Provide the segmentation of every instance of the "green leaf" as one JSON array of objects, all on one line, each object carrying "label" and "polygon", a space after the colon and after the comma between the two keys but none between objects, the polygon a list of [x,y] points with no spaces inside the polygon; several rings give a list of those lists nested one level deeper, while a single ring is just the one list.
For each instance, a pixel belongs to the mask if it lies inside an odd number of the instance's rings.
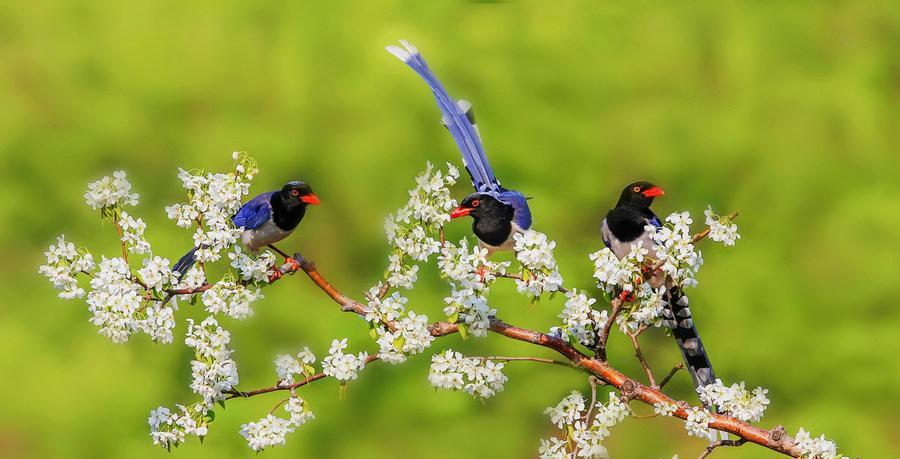
[{"label": "green leaf", "polygon": [[346,398],[347,386],[347,382],[343,380],[340,384],[339,389],[339,399],[341,400],[345,400]]},{"label": "green leaf", "polygon": [[459,310],[448,317],[448,321],[451,323],[457,323],[459,320]]},{"label": "green leaf", "polygon": [[395,349],[399,352],[402,352],[403,347],[405,343],[405,338],[401,335],[394,340],[393,345]]},{"label": "green leaf", "polygon": [[468,336],[468,332],[467,327],[465,323],[459,323],[458,326],[459,332],[461,336],[464,340],[467,340]]}]

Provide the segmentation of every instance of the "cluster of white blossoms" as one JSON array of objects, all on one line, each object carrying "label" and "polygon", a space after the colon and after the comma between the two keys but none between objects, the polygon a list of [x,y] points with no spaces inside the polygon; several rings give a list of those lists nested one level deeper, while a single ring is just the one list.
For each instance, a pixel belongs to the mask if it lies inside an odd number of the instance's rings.
[{"label": "cluster of white blossoms", "polygon": [[449,164],[446,172],[441,172],[428,163],[425,171],[416,178],[416,186],[409,191],[409,199],[406,205],[385,219],[385,230],[389,243],[396,249],[388,270],[388,284],[393,287],[401,286],[410,289],[416,277],[417,267],[406,262],[406,258],[419,262],[427,261],[430,256],[440,251],[441,243],[435,237],[444,223],[450,220],[449,211],[456,206],[456,201],[451,198],[448,187],[456,183],[459,176],[459,170]]},{"label": "cluster of white blossoms", "polygon": [[368,356],[367,352],[361,352],[357,355],[347,354],[343,352],[347,347],[347,338],[340,340],[333,340],[329,350],[329,355],[324,358],[322,364],[324,374],[334,378],[343,383],[350,380],[354,380],[358,377],[358,373],[364,368],[367,362]]},{"label": "cluster of white blossoms", "polygon": [[643,247],[643,240],[632,246],[631,252],[624,258],[620,260],[609,248],[604,248],[588,256],[594,264],[594,272],[593,276],[598,282],[598,287],[610,294],[618,290],[631,292],[635,292],[635,286],[640,284],[642,279],[641,266],[649,250]]},{"label": "cluster of white blossoms", "polygon": [[166,287],[177,283],[177,277],[172,270],[168,259],[156,256],[143,259],[143,267],[138,270],[137,274],[139,278],[148,289],[161,293]]},{"label": "cluster of white blossoms", "polygon": [[286,419],[270,414],[256,422],[247,423],[241,426],[240,434],[245,438],[250,448],[257,452],[269,447],[285,444],[287,434],[293,432],[295,428],[313,419],[314,415],[309,409],[304,400],[293,393],[283,407],[290,417]]},{"label": "cluster of white blossoms", "polygon": [[112,177],[106,176],[97,181],[93,182],[88,185],[88,190],[84,196],[86,202],[93,210],[101,210],[104,217],[113,215],[116,210],[124,206],[136,206],[138,203],[139,195],[131,192],[132,185],[127,179],[125,171],[115,171]]},{"label": "cluster of white blossoms", "polygon": [[258,254],[249,253],[243,251],[240,245],[235,245],[232,251],[227,254],[231,261],[230,266],[239,272],[241,280],[248,283],[262,284],[268,283],[276,262],[276,256],[271,252],[267,251],[263,251]]},{"label": "cluster of white blossoms", "polygon": [[705,219],[705,223],[710,229],[709,237],[714,241],[721,242],[727,246],[731,246],[735,245],[735,241],[741,237],[737,230],[737,225],[727,217],[723,217],[717,214],[709,207],[704,211]]},{"label": "cluster of white blossoms", "polygon": [[428,318],[424,315],[418,315],[411,310],[407,316],[395,322],[395,330],[391,331],[385,327],[375,328],[379,350],[378,357],[384,361],[393,364],[405,363],[408,355],[414,355],[422,352],[430,346],[434,339],[430,332]]},{"label": "cluster of white blossoms", "polygon": [[368,292],[369,301],[365,307],[365,318],[369,325],[372,336],[380,347],[378,357],[386,362],[393,364],[398,364],[406,361],[408,355],[420,353],[430,346],[434,338],[428,328],[429,324],[427,316],[417,314],[411,310],[407,312],[405,306],[408,300],[397,292],[383,298],[379,296],[382,285],[377,285]]},{"label": "cluster of white blossoms", "polygon": [[837,447],[835,443],[826,439],[824,434],[817,438],[813,437],[801,427],[795,437],[796,446],[801,450],[803,459],[847,459],[847,457],[837,453]]},{"label": "cluster of white blossoms", "polygon": [[653,404],[655,413],[661,416],[672,416],[678,408],[677,404],[661,402]]},{"label": "cluster of white blossoms", "polygon": [[491,397],[502,391],[508,378],[501,372],[505,365],[501,362],[496,362],[483,358],[471,358],[447,348],[443,353],[433,355],[428,379],[435,388],[458,390],[463,390],[472,395],[483,399]]},{"label": "cluster of white blossoms", "polygon": [[[128,264],[122,257],[110,258],[102,257],[97,270],[90,281],[91,290],[87,296],[87,301],[92,317],[89,321],[100,328],[100,334],[107,337],[114,343],[125,343],[134,332],[143,331],[156,341],[167,343],[172,341],[172,330],[175,326],[173,306],[168,306],[157,303],[145,302],[146,289],[135,280]],[[154,264],[159,265],[166,259],[153,259],[144,271],[144,275],[151,279],[158,276],[165,280],[168,267],[150,266]],[[150,270],[156,271],[150,275]],[[161,283],[155,287],[161,288]]]},{"label": "cluster of white blossoms", "polygon": [[599,311],[593,308],[596,299],[590,298],[582,292],[572,289],[566,293],[566,301],[563,310],[559,316],[563,321],[563,325],[558,332],[554,330],[551,334],[560,336],[568,341],[570,337],[574,338],[578,343],[591,348],[596,345],[596,339],[608,320],[608,310]]},{"label": "cluster of white blossoms", "polygon": [[244,152],[236,152],[232,155],[235,162],[235,169],[228,173],[194,173],[180,169],[178,176],[187,192],[190,200],[186,203],[177,203],[166,207],[167,216],[176,222],[179,227],[190,228],[197,225],[194,235],[194,246],[198,248],[196,255],[197,260],[203,262],[213,262],[218,260],[222,251],[230,247],[239,240],[242,230],[233,226],[230,218],[240,209],[244,197],[249,193],[250,181],[258,173],[255,161]]},{"label": "cluster of white blossoms", "polygon": [[687,418],[685,421],[685,427],[689,435],[714,441],[716,437],[716,434],[714,430],[709,429],[709,424],[713,419],[711,415],[706,409],[699,407],[691,407],[687,409]]},{"label": "cluster of white blossoms", "polygon": [[202,438],[208,434],[208,425],[213,419],[213,415],[206,405],[197,403],[189,406],[177,405],[178,411],[174,412],[165,407],[159,407],[151,412],[148,421],[150,428],[150,435],[154,444],[169,449],[184,442],[187,435],[193,435]]},{"label": "cluster of white blossoms", "polygon": [[202,294],[201,300],[207,312],[211,314],[216,314],[223,313],[228,316],[238,320],[242,320],[252,315],[253,311],[250,306],[254,302],[263,298],[263,294],[260,288],[249,288],[243,284],[224,279],[216,283]]},{"label": "cluster of white blossoms", "polygon": [[660,269],[675,281],[679,286],[684,287],[696,286],[697,283],[695,277],[703,263],[702,253],[694,247],[690,226],[693,221],[688,211],[679,213],[673,213],[666,217],[664,226],[657,228],[649,225],[645,229],[654,231],[653,238],[655,242],[655,251],[654,258],[662,262]]},{"label": "cluster of white blossoms", "polygon": [[283,354],[276,356],[274,363],[279,385],[285,386],[293,384],[296,376],[302,375],[307,378],[312,377],[315,373],[315,369],[313,366],[317,359],[314,353],[308,347],[304,347],[304,349],[295,356],[287,354]]},{"label": "cluster of white blossoms", "polygon": [[139,254],[151,254],[151,249],[150,244],[144,237],[144,233],[147,227],[146,223],[144,223],[142,219],[133,217],[126,212],[122,212],[116,223],[121,231],[121,241],[126,244],[129,252]]},{"label": "cluster of white blossoms", "polygon": [[198,325],[188,318],[188,328],[185,344],[195,350],[195,360],[191,361],[192,377],[191,389],[203,398],[204,403],[209,407],[225,398],[224,392],[230,390],[238,384],[239,380],[236,362],[231,357],[232,351],[227,346],[230,341],[230,333],[222,328],[211,315],[205,319]]},{"label": "cluster of white blossoms", "polygon": [[746,390],[744,381],[726,387],[720,379],[716,379],[715,383],[704,386],[697,389],[701,400],[708,405],[714,405],[719,409],[744,422],[756,422],[760,420],[770,402],[766,395],[768,391],[760,387],[755,388],[752,392]]},{"label": "cluster of white blossoms", "polygon": [[546,234],[531,230],[512,235],[515,241],[514,249],[517,259],[523,267],[521,279],[516,280],[518,292],[537,298],[544,292],[556,292],[562,286],[563,280],[558,270],[557,264],[553,254],[557,242],[549,240]]},{"label": "cluster of white blossoms", "polygon": [[587,419],[585,398],[578,392],[574,390],[558,404],[545,410],[545,414],[549,415],[553,424],[564,431],[565,438],[552,437],[548,439],[542,439],[538,457],[545,458],[568,458],[572,457],[595,458],[608,458],[607,448],[601,442],[610,435],[610,429],[631,414],[630,408],[613,392],[608,393],[608,403],[597,402],[593,407],[594,418]]},{"label": "cluster of white blossoms", "polygon": [[78,273],[88,273],[95,268],[93,256],[87,251],[78,252],[73,243],[66,241],[64,235],[60,235],[57,239],[57,244],[51,245],[45,253],[46,261],[45,265],[40,266],[39,271],[42,275],[46,276],[56,289],[60,290],[59,297],[68,300],[84,297],[85,293],[84,289],[79,287],[76,277]]},{"label": "cluster of white blossoms", "polygon": [[654,288],[648,283],[643,283],[637,290],[637,295],[638,301],[629,304],[625,310],[617,316],[617,322],[622,330],[626,332],[634,332],[642,325],[658,327],[662,325],[663,311],[667,304],[664,299],[665,287]]},{"label": "cluster of white blossoms", "polygon": [[486,297],[490,287],[496,280],[498,275],[504,275],[510,264],[509,262],[492,262],[487,258],[488,250],[476,245],[470,249],[466,239],[461,239],[458,245],[446,242],[438,258],[438,265],[443,276],[451,286],[451,294],[444,299],[446,305],[444,312],[450,322],[458,324],[464,337],[470,334],[474,336],[485,336],[490,325],[490,318],[496,314],[496,309],[490,308]]}]

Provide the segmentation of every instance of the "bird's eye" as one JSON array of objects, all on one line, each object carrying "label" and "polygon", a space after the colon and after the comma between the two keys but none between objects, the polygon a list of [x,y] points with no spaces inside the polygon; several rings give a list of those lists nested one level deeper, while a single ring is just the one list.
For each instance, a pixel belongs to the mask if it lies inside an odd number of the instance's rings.
[{"label": "bird's eye", "polygon": [[634,188],[633,186],[633,190],[635,193],[639,193],[641,191],[641,187],[639,186],[635,186]]},{"label": "bird's eye", "polygon": [[480,200],[476,199],[471,202],[471,205],[474,209],[474,207],[478,207],[480,204]]},{"label": "bird's eye", "polygon": [[295,197],[300,195],[298,190],[292,190],[291,193],[291,195]]}]

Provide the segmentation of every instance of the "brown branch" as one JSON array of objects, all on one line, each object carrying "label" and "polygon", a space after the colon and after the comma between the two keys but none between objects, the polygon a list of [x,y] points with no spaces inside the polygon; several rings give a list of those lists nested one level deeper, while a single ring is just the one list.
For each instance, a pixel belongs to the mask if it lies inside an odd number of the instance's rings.
[{"label": "brown branch", "polygon": [[[310,383],[327,377],[326,373],[322,372],[311,376],[306,377],[304,380],[285,385],[277,384],[267,387],[245,392],[234,389],[223,392],[228,395],[227,400],[240,397],[243,398],[247,398],[262,394],[280,391],[292,391],[297,388],[304,386]],[[369,355],[366,360],[366,365],[374,361],[380,359],[375,355]]]},{"label": "brown branch", "polygon": [[649,366],[644,356],[637,338],[637,333],[627,333],[632,343],[635,350],[635,355],[639,361],[643,369],[648,380],[649,385],[652,387],[658,387],[652,371]]},{"label": "brown branch", "polygon": [[743,445],[746,441],[742,439],[738,440],[720,440],[710,444],[699,457],[698,459],[703,459],[709,456],[715,449],[719,447],[728,446],[735,447]]},{"label": "brown branch", "polygon": [[[568,359],[573,366],[584,369],[618,390],[627,400],[637,400],[652,406],[659,403],[668,404],[677,404],[674,400],[659,390],[639,383],[612,367],[604,360],[587,356],[562,339],[536,331],[521,328],[508,324],[497,318],[491,318],[489,331],[508,338],[538,345],[555,351]],[[800,457],[801,452],[793,438],[784,434],[784,429],[780,426],[768,431],[723,414],[711,414],[710,428],[726,432],[736,436],[742,441],[755,443],[777,452],[793,457]],[[300,261],[300,267],[319,288],[341,306],[342,310],[365,316],[364,305],[344,295],[326,280],[318,271],[314,263],[297,254],[293,257]],[[429,330],[433,336],[438,337],[458,332],[458,325],[447,322],[436,322],[430,326]],[[687,420],[689,405],[681,401],[672,416]],[[278,386],[240,394],[252,395],[280,390]],[[295,383],[298,387],[307,382]],[[325,377],[320,374],[317,379]]]},{"label": "brown branch", "polygon": [[621,311],[624,303],[623,299],[619,297],[615,297],[611,302],[612,309],[598,339],[596,353],[598,358],[605,361],[607,357],[606,350],[607,341],[613,325],[615,322],[617,317]]}]

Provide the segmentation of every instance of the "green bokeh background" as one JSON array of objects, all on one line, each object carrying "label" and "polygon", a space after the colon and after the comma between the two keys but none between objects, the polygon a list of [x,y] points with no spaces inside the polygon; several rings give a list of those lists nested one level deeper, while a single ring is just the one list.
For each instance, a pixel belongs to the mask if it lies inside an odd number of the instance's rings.
[{"label": "green bokeh background", "polygon": [[[262,169],[252,191],[261,193],[297,176],[309,180],[323,200],[284,247],[303,250],[337,286],[356,295],[377,279],[386,261],[381,218],[404,202],[406,191],[427,160],[460,162],[425,84],[381,48],[403,37],[417,44],[453,95],[473,100],[492,164],[505,183],[531,195],[537,228],[559,241],[557,256],[569,284],[591,289],[589,252],[599,248],[598,223],[626,182],[643,177],[667,190],[656,211],[740,210],[741,240],[733,250],[706,242],[699,288],[690,292],[697,321],[720,378],[768,387],[772,405],[764,422],[828,434],[845,453],[868,458],[898,457],[900,386],[897,287],[900,245],[900,8],[897,2],[636,2],[619,5],[575,2],[458,3],[454,2],[334,2],[329,6],[293,2],[85,1],[0,2],[0,203],[0,457],[168,457],[147,436],[146,414],[155,406],[189,402],[189,351],[182,345],[153,345],[141,334],[125,345],[112,345],[89,324],[85,303],[61,301],[37,271],[44,249],[60,233],[98,253],[116,254],[114,231],[83,204],[86,183],[121,167],[143,197],[135,212],[149,223],[148,237],[158,253],[175,258],[190,244],[190,234],[166,219],[162,206],[182,199],[176,168],[225,169],[234,150],[249,151]],[[553,432],[542,411],[573,389],[587,389],[586,379],[575,371],[533,364],[511,364],[505,393],[483,403],[461,393],[435,392],[426,381],[427,355],[399,367],[373,363],[340,401],[335,383],[321,382],[301,390],[318,417],[265,457],[504,457],[535,457],[539,439]],[[299,275],[267,291],[252,320],[222,320],[231,331],[244,389],[272,384],[274,353],[309,346],[322,356],[333,337],[350,337],[351,350],[374,350],[362,322],[341,312]],[[680,421],[624,421],[607,443],[614,458],[696,457],[705,443],[686,437]],[[275,395],[231,403],[219,414],[203,446],[193,438],[172,456],[210,458],[254,456],[237,432],[241,423],[261,418],[279,399]],[[543,331],[556,323],[560,298],[531,307],[506,284],[491,295],[503,319]],[[494,336],[464,342],[456,335],[435,343],[469,353],[553,356],[549,352]],[[437,319],[445,288],[433,269],[425,269],[410,302],[414,309]],[[680,359],[671,339],[657,330],[647,334],[645,350],[660,374]],[[627,343],[616,335],[610,360],[636,377],[640,374]],[[775,457],[758,447],[716,452],[722,458]],[[676,397],[694,398],[683,374],[671,388]],[[203,316],[190,306],[180,312],[179,336],[186,318]],[[448,237],[467,235],[467,224],[453,223]],[[453,192],[464,197],[470,186],[462,182]]]}]

